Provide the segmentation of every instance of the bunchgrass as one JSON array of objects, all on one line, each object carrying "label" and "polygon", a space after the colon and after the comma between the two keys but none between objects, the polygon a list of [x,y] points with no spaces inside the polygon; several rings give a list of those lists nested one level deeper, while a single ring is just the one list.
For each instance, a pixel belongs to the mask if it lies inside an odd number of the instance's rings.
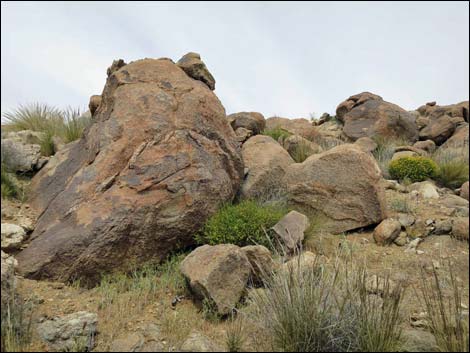
[{"label": "bunchgrass", "polygon": [[8,172],[2,160],[1,167],[1,199],[12,198],[16,197],[21,194],[15,177],[14,174]]},{"label": "bunchgrass", "polygon": [[389,179],[390,177],[388,167],[391,160],[395,152],[396,147],[408,144],[407,140],[396,138],[391,138],[375,137],[374,140],[377,144],[377,147],[372,153],[376,160],[383,174],[384,178]]},{"label": "bunchgrass", "polygon": [[441,186],[453,189],[459,188],[463,183],[469,180],[469,154],[468,143],[466,146],[454,147],[440,148],[434,153],[432,157],[438,167],[438,169],[435,178],[438,184]]},{"label": "bunchgrass", "polygon": [[226,331],[226,346],[228,352],[241,352],[243,348],[245,340],[245,328],[243,318],[239,316],[232,315],[229,324]]},{"label": "bunchgrass", "polygon": [[286,138],[292,135],[290,132],[280,127],[276,127],[272,129],[266,129],[261,133],[264,135],[272,137],[275,141],[282,143]]},{"label": "bunchgrass", "polygon": [[78,139],[82,136],[84,130],[90,123],[91,119],[84,116],[80,116],[80,109],[68,108],[61,110],[46,104],[35,103],[27,105],[21,105],[15,110],[3,113],[3,117],[5,121],[5,129],[9,131],[14,131],[31,130],[37,132],[41,132],[43,135],[40,142],[42,155],[47,156],[52,156],[55,152],[54,138],[58,138],[65,143],[68,143]]},{"label": "bunchgrass", "polygon": [[298,265],[288,266],[267,278],[265,282],[267,292],[253,292],[251,301],[254,309],[250,312],[261,331],[256,333],[273,351],[300,352],[349,351],[395,351],[402,346],[401,330],[402,318],[400,307],[403,296],[402,286],[392,288],[387,276],[381,298],[369,293],[366,286],[368,276],[363,267],[356,267],[349,263],[322,264],[317,261],[301,265],[303,261],[298,261]]},{"label": "bunchgrass", "polygon": [[462,289],[458,283],[452,266],[449,262],[447,274],[450,276],[450,283],[451,295],[447,297],[444,293],[444,289],[443,278],[439,276],[437,271],[433,266],[433,278],[430,282],[425,275],[424,269],[421,269],[421,290],[416,292],[423,306],[427,313],[431,332],[434,335],[438,349],[442,352],[469,352],[469,330],[468,313],[464,313],[464,309],[462,305]]},{"label": "bunchgrass", "polygon": [[314,153],[309,143],[306,142],[301,140],[296,145],[292,150],[290,154],[293,160],[298,163],[302,163],[303,162],[310,156]]}]

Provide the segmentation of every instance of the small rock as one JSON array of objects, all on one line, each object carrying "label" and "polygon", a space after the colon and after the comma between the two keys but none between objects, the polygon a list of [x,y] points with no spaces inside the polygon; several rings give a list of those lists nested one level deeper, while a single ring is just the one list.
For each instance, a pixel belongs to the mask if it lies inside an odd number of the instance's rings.
[{"label": "small rock", "polygon": [[287,253],[291,253],[297,249],[301,244],[304,238],[304,233],[309,226],[309,222],[308,218],[304,215],[296,211],[291,211],[286,215],[272,228],[279,237],[283,246],[285,247]]},{"label": "small rock", "polygon": [[424,251],[420,250],[416,250],[416,254],[419,255],[425,254],[424,253]]},{"label": "small rock", "polygon": [[393,219],[389,218],[382,221],[375,229],[373,235],[374,239],[378,245],[383,245],[390,244],[399,236],[401,229],[401,224],[397,221]]},{"label": "small rock", "polygon": [[411,191],[417,191],[423,198],[428,199],[439,199],[439,195],[435,186],[432,182],[428,181],[422,181],[424,182],[420,182],[414,183],[408,186],[408,190]]},{"label": "small rock", "polygon": [[441,221],[436,221],[434,229],[433,234],[438,235],[442,235],[449,234],[452,230],[452,222],[449,220],[439,220]]},{"label": "small rock", "polygon": [[398,220],[403,228],[409,227],[413,225],[414,224],[416,220],[415,217],[409,214],[403,213],[399,213],[398,216]]},{"label": "small rock", "polygon": [[240,249],[246,256],[251,265],[252,271],[252,282],[256,284],[262,284],[266,278],[272,274],[274,270],[275,266],[271,253],[266,247],[259,245],[254,246],[246,246]]},{"label": "small rock", "polygon": [[406,245],[408,241],[407,234],[406,232],[401,232],[399,236],[394,240],[394,243],[398,246],[402,246]]},{"label": "small rock", "polygon": [[405,250],[405,252],[415,252],[417,247],[422,240],[421,238],[417,238],[409,242]]},{"label": "small rock", "polygon": [[453,219],[452,224],[452,233],[454,237],[460,240],[468,241],[469,239],[469,217],[457,217]]},{"label": "small rock", "polygon": [[24,229],[18,225],[6,223],[1,223],[1,250],[16,250],[20,248],[26,237],[26,233]]}]

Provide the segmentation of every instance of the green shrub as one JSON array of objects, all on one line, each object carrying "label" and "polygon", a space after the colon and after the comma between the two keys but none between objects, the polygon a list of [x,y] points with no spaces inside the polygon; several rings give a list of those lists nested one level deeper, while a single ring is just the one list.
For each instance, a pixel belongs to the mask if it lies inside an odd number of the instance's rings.
[{"label": "green shrub", "polygon": [[453,189],[459,188],[462,184],[469,180],[469,165],[465,161],[459,160],[455,160],[449,162],[443,163],[438,165],[438,169],[437,174],[435,178],[438,183],[442,186]]},{"label": "green shrub", "polygon": [[268,230],[277,223],[286,212],[281,207],[264,205],[264,206],[250,200],[246,200],[234,205],[225,205],[207,221],[200,233],[195,237],[199,243],[212,245],[229,243],[243,246],[257,244],[270,246],[270,241],[266,235]]},{"label": "green shrub", "polygon": [[406,178],[410,179],[410,181],[415,182],[423,181],[429,178],[435,177],[438,168],[436,164],[432,159],[424,157],[418,156],[411,157],[403,157],[390,162],[389,166],[389,170],[390,176],[394,179],[403,180]]},{"label": "green shrub", "polygon": [[291,133],[284,129],[280,127],[276,127],[276,128],[265,130],[264,130],[262,134],[268,136],[272,137],[275,141],[283,141],[288,137],[292,135]]}]

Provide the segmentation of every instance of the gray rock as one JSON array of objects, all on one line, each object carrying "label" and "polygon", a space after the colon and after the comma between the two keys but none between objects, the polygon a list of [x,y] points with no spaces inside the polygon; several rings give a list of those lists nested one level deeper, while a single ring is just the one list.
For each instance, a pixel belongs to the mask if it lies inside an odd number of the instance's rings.
[{"label": "gray rock", "polygon": [[20,249],[21,245],[25,240],[26,234],[24,229],[18,225],[6,223],[1,223],[1,249],[6,251],[10,250],[15,250]]},{"label": "gray rock", "polygon": [[193,331],[185,341],[180,348],[181,352],[222,352],[224,348],[222,348],[216,344],[204,335],[198,332]]},{"label": "gray rock", "polygon": [[415,222],[416,221],[415,217],[409,214],[405,213],[399,213],[398,216],[398,221],[400,222],[401,226],[405,228],[408,227],[412,226]]},{"label": "gray rock", "polygon": [[433,234],[438,235],[442,235],[449,234],[452,230],[452,222],[449,220],[440,220],[435,222]]},{"label": "gray rock", "polygon": [[424,182],[420,182],[414,183],[408,186],[408,190],[411,191],[417,191],[421,197],[425,198],[426,199],[437,199],[439,198],[439,194],[436,187],[433,182],[427,181],[422,181]]},{"label": "gray rock", "polygon": [[252,271],[252,275],[251,275],[253,283],[258,284],[262,284],[268,275],[269,276],[274,270],[275,264],[272,257],[271,253],[266,247],[259,245],[253,246],[246,246],[240,249],[245,255],[250,263]]},{"label": "gray rock", "polygon": [[206,84],[211,90],[215,90],[215,83],[216,83],[214,78],[207,68],[205,64],[201,59],[199,54],[191,52],[184,55],[177,63],[178,66],[185,71],[187,75],[196,80],[198,80]]},{"label": "gray rock", "polygon": [[308,217],[296,211],[291,211],[280,220],[273,228],[273,229],[279,238],[282,246],[284,246],[287,253],[291,253],[297,249],[301,245],[304,238],[304,233],[310,225]]},{"label": "gray rock", "polygon": [[84,311],[77,312],[67,315],[46,320],[38,324],[37,330],[41,338],[53,349],[57,351],[85,351],[80,349],[87,349],[89,352],[94,346],[94,338],[97,332],[97,325],[98,319],[97,314]]},{"label": "gray rock", "polygon": [[13,132],[8,133],[5,138],[1,140],[2,160],[7,170],[14,172],[33,172],[39,170],[44,165],[45,159],[41,157],[41,147],[39,143],[43,137],[42,133],[26,130],[25,131]]},{"label": "gray rock", "polygon": [[398,246],[404,246],[408,243],[408,239],[407,234],[406,232],[400,232],[399,236],[394,240],[394,244],[396,244]]}]

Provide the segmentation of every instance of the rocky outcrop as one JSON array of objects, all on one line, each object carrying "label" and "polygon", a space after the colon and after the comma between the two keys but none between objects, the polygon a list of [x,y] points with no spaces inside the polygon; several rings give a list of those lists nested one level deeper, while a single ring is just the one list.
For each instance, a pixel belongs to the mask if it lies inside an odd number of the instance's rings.
[{"label": "rocky outcrop", "polygon": [[258,135],[249,139],[244,144],[242,148],[242,155],[246,171],[244,180],[240,190],[240,198],[245,199],[251,198],[262,199],[268,199],[283,192],[285,188],[283,178],[289,165],[295,163],[286,150],[285,150],[275,141],[270,136]]},{"label": "rocky outcrop", "polygon": [[101,274],[113,270],[128,270],[137,264],[165,259],[170,252],[193,243],[193,235],[205,221],[222,203],[231,201],[239,187],[243,174],[243,165],[234,134],[227,120],[223,106],[211,90],[186,75],[177,65],[166,59],[143,59],[128,64],[110,74],[103,92],[101,104],[83,138],[67,146],[33,179],[31,202],[40,215],[30,246],[18,255],[21,274],[31,278],[69,279],[81,278],[83,284],[94,284]]},{"label": "rocky outcrop", "polygon": [[242,128],[251,131],[251,135],[256,135],[261,133],[265,128],[266,122],[264,117],[261,113],[255,112],[240,112],[238,113],[231,114],[227,116],[227,118],[234,131],[237,131],[237,129]]},{"label": "rocky outcrop", "polygon": [[465,124],[458,128],[450,138],[443,144],[438,148],[438,153],[442,152],[451,153],[455,154],[457,156],[462,155],[462,150],[468,150],[469,146],[469,125]]},{"label": "rocky outcrop", "polygon": [[380,183],[381,179],[381,171],[371,154],[362,151],[359,147],[349,144],[345,144],[320,154],[312,155],[302,163],[293,164],[288,168],[285,178],[289,201],[293,207],[304,211],[308,214],[315,213],[324,218],[324,228],[334,233],[338,233],[378,223],[385,218],[385,197],[384,190]]},{"label": "rocky outcrop", "polygon": [[97,314],[84,311],[74,313],[60,317],[55,317],[51,319],[46,319],[38,324],[37,328],[39,335],[53,350],[62,352],[73,351],[78,347],[82,347],[87,351],[91,351],[94,346],[94,339],[97,332],[97,328],[98,318]]},{"label": "rocky outcrop", "polygon": [[[464,121],[469,122],[469,101],[464,101],[459,103],[445,106],[440,106],[436,104],[431,104],[427,103],[427,104],[420,107],[416,110],[423,116],[428,117],[432,120],[437,119],[445,115],[455,118],[456,117],[461,117]],[[435,103],[434,101],[429,103]]]},{"label": "rocky outcrop", "polygon": [[279,239],[281,245],[286,253],[292,253],[296,251],[301,245],[304,238],[304,233],[310,225],[308,217],[296,211],[291,211],[281,219],[273,228],[274,231]]},{"label": "rocky outcrop", "polygon": [[191,289],[198,298],[208,300],[214,304],[217,310],[220,315],[227,315],[233,310],[242,297],[251,272],[251,265],[245,254],[237,246],[228,244],[223,244],[214,246],[205,245],[196,249],[184,259],[180,266],[181,272],[187,280]]},{"label": "rocky outcrop", "polygon": [[373,235],[375,242],[380,245],[386,245],[390,244],[400,235],[401,229],[401,224],[399,221],[392,219],[385,219],[374,229]]},{"label": "rocky outcrop", "polygon": [[191,52],[184,55],[176,64],[190,77],[194,79],[202,82],[208,86],[211,90],[215,90],[215,80],[214,78],[207,68],[205,64],[201,59],[199,54]]},{"label": "rocky outcrop", "polygon": [[47,158],[41,156],[41,141],[44,137],[44,133],[27,130],[6,133],[1,140],[1,144],[2,162],[8,171],[22,173],[28,173],[35,172],[42,168],[47,161]]},{"label": "rocky outcrop", "polygon": [[275,264],[272,257],[271,253],[266,247],[259,245],[252,245],[240,248],[247,258],[251,266],[251,282],[254,284],[263,284],[268,276],[272,274],[275,268]]},{"label": "rocky outcrop", "polygon": [[364,92],[350,97],[339,105],[336,110],[337,118],[344,123],[343,131],[346,136],[354,141],[362,137],[405,138],[414,143],[418,138],[418,130],[414,116],[397,105],[385,101],[379,96],[368,92]]},{"label": "rocky outcrop", "polygon": [[376,142],[370,138],[368,137],[362,137],[358,139],[357,139],[354,144],[358,146],[360,148],[365,152],[369,152],[372,153],[378,146]]}]

